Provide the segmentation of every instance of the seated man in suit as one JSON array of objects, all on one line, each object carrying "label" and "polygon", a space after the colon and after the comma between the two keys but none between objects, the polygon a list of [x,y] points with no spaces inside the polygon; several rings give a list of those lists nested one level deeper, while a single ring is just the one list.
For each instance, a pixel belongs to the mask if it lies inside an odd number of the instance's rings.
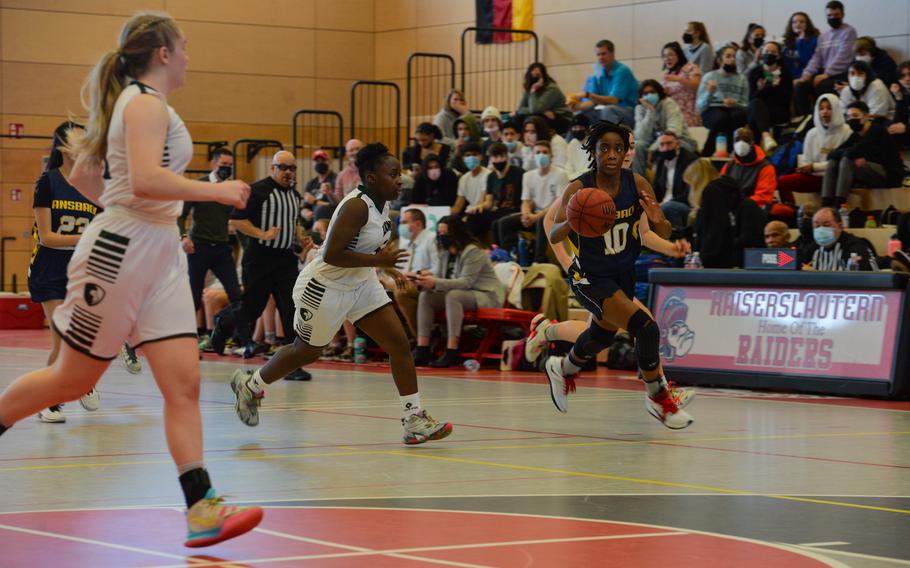
[{"label": "seated man in suit", "polygon": [[689,186],[683,180],[683,174],[688,166],[697,159],[696,155],[681,146],[677,134],[671,131],[664,131],[658,138],[658,150],[655,154],[655,176],[652,184],[656,199],[660,203],[664,214],[674,227],[685,227],[691,206],[689,202]]}]

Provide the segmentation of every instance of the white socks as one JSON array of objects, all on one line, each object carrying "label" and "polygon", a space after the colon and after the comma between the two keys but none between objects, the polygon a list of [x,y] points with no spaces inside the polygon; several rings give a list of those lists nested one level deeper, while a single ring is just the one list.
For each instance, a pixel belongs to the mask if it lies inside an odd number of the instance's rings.
[{"label": "white socks", "polygon": [[642,379],[645,384],[648,396],[653,396],[660,392],[660,391],[668,388],[667,379],[662,376],[657,379],[651,381],[647,381],[642,378]]},{"label": "white socks", "polygon": [[247,386],[256,394],[261,394],[265,392],[267,384],[262,378],[258,368],[249,379],[247,382]]},{"label": "white socks", "polygon": [[419,392],[413,394],[399,397],[401,402],[403,415],[407,417],[413,414],[419,414],[422,410],[420,402],[420,397]]}]

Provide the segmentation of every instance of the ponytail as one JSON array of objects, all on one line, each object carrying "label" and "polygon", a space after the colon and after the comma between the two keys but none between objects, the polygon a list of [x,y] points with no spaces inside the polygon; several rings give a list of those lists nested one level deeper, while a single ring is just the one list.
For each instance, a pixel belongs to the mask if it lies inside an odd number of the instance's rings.
[{"label": "ponytail", "polygon": [[174,48],[180,32],[175,21],[167,14],[140,13],[128,20],[121,31],[119,48],[104,55],[96,65],[83,85],[81,93],[82,104],[89,114],[84,134],[71,132],[65,151],[75,156],[83,155],[98,164],[106,158],[108,132],[113,111],[119,96],[125,87],[128,77],[136,78],[148,69],[153,53],[161,47]]}]

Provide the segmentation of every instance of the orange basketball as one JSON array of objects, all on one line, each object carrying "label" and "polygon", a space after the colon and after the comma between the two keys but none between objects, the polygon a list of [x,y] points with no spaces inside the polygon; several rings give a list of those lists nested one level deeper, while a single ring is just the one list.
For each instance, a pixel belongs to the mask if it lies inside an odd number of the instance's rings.
[{"label": "orange basketball", "polygon": [[575,193],[570,199],[567,208],[567,219],[572,230],[584,237],[599,237],[611,229],[616,220],[616,208],[612,197],[605,191],[595,188],[583,188]]}]

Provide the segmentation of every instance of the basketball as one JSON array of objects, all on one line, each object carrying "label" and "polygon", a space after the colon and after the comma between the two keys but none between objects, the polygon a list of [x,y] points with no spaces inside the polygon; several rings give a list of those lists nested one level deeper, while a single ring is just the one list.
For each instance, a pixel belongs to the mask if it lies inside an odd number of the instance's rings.
[{"label": "basketball", "polygon": [[595,188],[582,188],[571,197],[567,207],[567,219],[572,230],[584,237],[600,237],[614,225],[616,218],[616,211],[615,204],[611,196],[605,191]]}]

